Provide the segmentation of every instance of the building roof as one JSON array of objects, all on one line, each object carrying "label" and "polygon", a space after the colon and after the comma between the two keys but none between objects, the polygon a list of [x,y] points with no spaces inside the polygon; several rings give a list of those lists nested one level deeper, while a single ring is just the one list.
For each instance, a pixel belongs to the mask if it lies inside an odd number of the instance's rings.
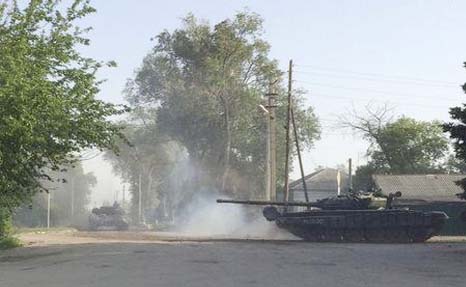
[{"label": "building roof", "polygon": [[[338,170],[333,168],[325,168],[305,176],[306,185],[309,190],[320,191],[337,192],[337,176]],[[303,189],[302,179],[298,179],[290,183],[289,188],[293,191],[302,191]],[[341,181],[340,186],[343,191],[347,187],[348,175],[346,172],[340,171]]]},{"label": "building roof", "polygon": [[429,174],[427,175],[373,175],[373,180],[376,188],[380,188],[383,193],[387,195],[394,192],[398,191],[402,192],[401,200],[445,201],[462,201],[455,195],[464,191],[455,182],[460,180],[466,177],[466,175],[436,174]]}]

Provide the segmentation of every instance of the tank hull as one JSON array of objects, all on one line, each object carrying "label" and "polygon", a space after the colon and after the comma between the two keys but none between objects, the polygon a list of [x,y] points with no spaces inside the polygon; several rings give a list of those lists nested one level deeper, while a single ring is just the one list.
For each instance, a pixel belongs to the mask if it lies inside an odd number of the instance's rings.
[{"label": "tank hull", "polygon": [[409,210],[401,210],[391,209],[389,210],[321,210],[297,212],[277,212],[274,220],[279,227],[307,241],[324,242],[362,242],[385,243],[405,243],[424,242],[439,232],[448,217],[444,212],[425,212]]},{"label": "tank hull", "polygon": [[129,226],[125,219],[121,216],[117,215],[91,214],[89,218],[89,229],[95,231],[123,231],[128,230]]}]

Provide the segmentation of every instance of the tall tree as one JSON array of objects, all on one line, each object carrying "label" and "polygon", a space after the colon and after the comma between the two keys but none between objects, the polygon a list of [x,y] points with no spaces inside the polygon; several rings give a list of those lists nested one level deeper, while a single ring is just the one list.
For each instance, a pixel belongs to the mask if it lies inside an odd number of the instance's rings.
[{"label": "tall tree", "polygon": [[362,183],[363,186],[370,180],[370,176],[375,173],[404,174],[437,173],[443,171],[443,162],[448,151],[448,141],[444,134],[440,123],[435,121],[431,122],[419,121],[406,117],[402,117],[394,120],[385,106],[376,110],[368,109],[368,115],[364,116],[357,115],[353,121],[346,121],[346,125],[362,133],[363,137],[369,141],[371,145],[367,153],[370,159],[367,165],[359,168],[356,172],[355,184]]},{"label": "tall tree", "polygon": [[[76,162],[73,166],[63,166],[62,171],[58,172],[51,171],[47,174],[52,177],[54,181],[43,182],[51,194],[51,225],[56,226],[82,225],[87,226],[87,215],[88,205],[90,201],[91,188],[96,184],[96,179],[92,173],[85,173],[80,162]],[[44,191],[33,196],[30,201],[24,204],[19,208],[14,211],[13,219],[16,225],[21,226],[34,227],[45,226],[47,217],[47,195]]]},{"label": "tall tree", "polygon": [[[133,220],[137,221],[139,198],[139,189],[141,189],[142,205],[142,214],[145,218],[150,217],[159,206],[169,200],[170,195],[167,191],[167,187],[169,174],[179,160],[184,156],[185,152],[176,142],[159,135],[155,129],[155,124],[148,119],[143,126],[136,126],[126,123],[126,127],[124,131],[126,138],[131,144],[129,145],[124,141],[119,142],[119,155],[112,152],[107,152],[104,157],[111,162],[115,173],[121,176],[126,182],[130,183],[132,198],[131,212],[133,216]],[[137,111],[133,111],[133,116],[136,112]]]},{"label": "tall tree", "polygon": [[[463,164],[466,163],[466,103],[461,106],[450,108],[450,115],[453,121],[454,122],[445,123],[443,126],[444,131],[449,133],[450,137],[453,141],[454,149],[456,154],[456,158],[463,162]],[[466,199],[466,179],[459,182],[465,192],[458,195],[461,199]],[[466,92],[466,82],[462,87],[463,91]],[[463,66],[466,68],[466,61]]]},{"label": "tall tree", "polygon": [[89,40],[83,36],[88,29],[81,29],[75,23],[90,13],[95,11],[86,0],[74,0],[69,7],[55,0],[32,0],[22,10],[15,1],[0,5],[0,200],[0,207],[12,208],[28,198],[41,187],[40,179],[48,179],[47,169],[58,170],[60,166],[73,163],[74,155],[84,148],[115,148],[114,137],[120,135],[119,127],[110,121],[107,117],[122,113],[123,109],[96,99],[96,95],[99,91],[99,81],[96,77],[96,72],[105,64],[83,56],[78,52],[78,45],[89,45]]},{"label": "tall tree", "polygon": [[[128,83],[127,98],[133,109],[155,115],[156,119],[152,122],[158,131],[158,136],[162,135],[180,144],[186,151],[196,178],[191,189],[203,188],[220,190],[226,193],[234,193],[238,196],[260,196],[264,193],[263,176],[265,167],[266,125],[265,117],[257,110],[258,105],[262,104],[270,83],[278,80],[277,125],[279,174],[283,174],[284,154],[284,128],[286,109],[284,105],[286,94],[282,86],[282,72],[278,69],[276,61],[269,58],[269,45],[262,38],[262,20],[258,15],[250,13],[239,13],[232,19],[228,19],[213,26],[190,15],[183,20],[183,27],[172,32],[166,31],[155,37],[156,44],[152,51],[145,57],[133,80]],[[306,147],[311,147],[319,132],[318,120],[311,109],[302,109],[302,99],[298,94],[294,103],[300,136]]]}]

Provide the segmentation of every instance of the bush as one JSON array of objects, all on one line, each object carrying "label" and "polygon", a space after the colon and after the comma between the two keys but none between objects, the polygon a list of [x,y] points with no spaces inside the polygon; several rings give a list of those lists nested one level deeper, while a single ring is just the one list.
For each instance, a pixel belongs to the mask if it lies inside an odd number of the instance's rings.
[{"label": "bush", "polygon": [[7,236],[11,233],[12,229],[12,224],[11,215],[10,211],[4,208],[0,207],[0,239],[1,239]]},{"label": "bush", "polygon": [[0,250],[8,249],[13,248],[19,247],[21,246],[21,242],[16,238],[12,237],[3,237],[5,238],[0,238]]}]

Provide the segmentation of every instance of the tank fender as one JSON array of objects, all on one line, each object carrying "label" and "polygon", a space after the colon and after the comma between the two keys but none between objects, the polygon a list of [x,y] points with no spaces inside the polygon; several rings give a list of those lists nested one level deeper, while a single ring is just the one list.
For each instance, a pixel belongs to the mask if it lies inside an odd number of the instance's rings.
[{"label": "tank fender", "polygon": [[263,216],[269,221],[275,221],[280,215],[280,214],[276,207],[272,206],[266,206],[263,210]]}]

